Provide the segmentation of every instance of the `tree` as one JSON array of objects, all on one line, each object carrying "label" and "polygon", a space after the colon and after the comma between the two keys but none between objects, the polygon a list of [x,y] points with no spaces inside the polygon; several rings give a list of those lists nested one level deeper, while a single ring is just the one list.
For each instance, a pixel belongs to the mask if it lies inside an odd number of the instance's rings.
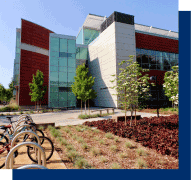
[{"label": "tree", "polygon": [[163,90],[164,88],[165,94],[168,98],[169,96],[169,100],[172,101],[172,107],[173,105],[175,109],[175,104],[178,104],[178,92],[179,94],[178,86],[179,82],[178,75],[178,66],[173,66],[172,69],[172,71],[168,71],[165,73],[164,80],[165,81],[163,85]]},{"label": "tree", "polygon": [[29,85],[31,92],[29,94],[31,97],[31,101],[34,102],[35,102],[35,109],[36,107],[36,101],[38,106],[39,104],[39,100],[40,102],[40,108],[41,106],[41,101],[42,101],[47,90],[47,86],[43,86],[44,82],[44,77],[43,72],[42,72],[38,70],[37,69],[36,76],[33,74],[33,78],[32,83],[29,83]]},{"label": "tree", "polygon": [[[131,117],[130,126],[132,125],[132,115],[134,110],[135,112],[135,125],[136,123],[136,109],[137,109],[139,105],[139,100],[138,102],[139,97],[144,97],[142,96],[148,97],[150,96],[149,91],[148,79],[149,80],[148,74],[142,76],[141,70],[142,72],[146,72],[149,70],[143,69],[141,68],[137,62],[133,62],[133,60],[134,56],[130,55],[129,58],[131,59],[127,60],[124,60],[120,63],[119,64],[121,67],[124,63],[128,63],[127,64],[124,68],[119,68],[120,72],[118,76],[115,74],[111,76],[117,76],[114,80],[110,81],[113,82],[117,81],[116,86],[113,86],[112,89],[115,89],[117,93],[118,101],[119,101],[121,106],[125,109],[125,126],[126,124],[126,113],[127,109],[130,109],[131,113]],[[152,85],[154,85],[153,82]]]},{"label": "tree", "polygon": [[6,94],[6,90],[2,84],[0,84],[0,101],[5,101]]},{"label": "tree", "polygon": [[[93,87],[95,76],[94,78],[90,75],[89,77],[88,74],[88,68],[85,67],[85,64],[81,64],[83,65],[79,65],[76,70],[76,76],[74,78],[75,80],[71,87],[72,87],[72,91],[77,97],[77,99],[81,99],[81,114],[82,112],[82,101],[84,101],[85,103],[85,113],[86,115],[86,101],[90,99],[92,99],[96,97],[96,93],[95,92],[92,88],[92,85]],[[88,108],[89,106],[89,101],[88,103]]]}]

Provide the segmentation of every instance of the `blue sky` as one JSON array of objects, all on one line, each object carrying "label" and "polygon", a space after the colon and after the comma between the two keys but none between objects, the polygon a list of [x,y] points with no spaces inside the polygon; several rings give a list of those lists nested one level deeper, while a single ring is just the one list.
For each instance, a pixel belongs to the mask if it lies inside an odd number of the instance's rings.
[{"label": "blue sky", "polygon": [[16,28],[21,28],[21,18],[31,21],[53,31],[54,32],[60,34],[70,35],[77,36],[79,29],[83,24],[86,18],[89,13],[98,15],[103,16],[109,16],[115,11],[121,12],[135,16],[135,23],[146,25],[178,32],[178,0],[109,0],[105,1],[101,0],[92,1],[84,0],[37,0],[28,1],[24,0],[1,0],[0,11],[0,51],[1,55],[0,60],[0,83],[3,84],[5,88],[8,88],[8,84],[10,83],[13,76],[13,70],[15,54],[16,36]]}]

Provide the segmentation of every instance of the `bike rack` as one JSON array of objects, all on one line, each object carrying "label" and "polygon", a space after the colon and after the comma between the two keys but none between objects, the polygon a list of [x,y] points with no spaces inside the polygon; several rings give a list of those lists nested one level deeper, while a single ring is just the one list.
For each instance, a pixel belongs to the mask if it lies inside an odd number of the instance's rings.
[{"label": "bike rack", "polygon": [[15,128],[17,128],[21,122],[30,121],[30,122],[34,122],[30,116],[29,119],[25,120],[27,119],[22,119],[18,120],[15,126]]},{"label": "bike rack", "polygon": [[35,127],[27,124],[23,124],[25,125],[18,126],[15,130],[12,135],[14,136],[18,133],[20,133],[17,131],[22,130],[22,128],[27,127],[28,128]]},{"label": "bike rack", "polygon": [[8,169],[13,169],[13,158],[14,152],[20,148],[20,147],[25,146],[33,146],[33,147],[38,149],[38,165],[41,165],[41,154],[42,156],[42,165],[46,167],[46,157],[45,153],[43,149],[39,144],[32,142],[24,142],[22,143],[17,145],[13,148],[12,148],[8,154],[7,159],[6,157],[5,168]]},{"label": "bike rack", "polygon": [[25,165],[21,167],[17,168],[18,169],[49,169],[45,167],[44,166],[35,164],[33,164],[29,165],[31,164],[27,165]]},{"label": "bike rack", "polygon": [[22,135],[29,134],[30,134],[36,137],[39,145],[41,145],[41,143],[39,137],[35,132],[31,131],[24,131],[19,133],[12,139],[11,146],[11,150],[13,148],[18,137]]}]

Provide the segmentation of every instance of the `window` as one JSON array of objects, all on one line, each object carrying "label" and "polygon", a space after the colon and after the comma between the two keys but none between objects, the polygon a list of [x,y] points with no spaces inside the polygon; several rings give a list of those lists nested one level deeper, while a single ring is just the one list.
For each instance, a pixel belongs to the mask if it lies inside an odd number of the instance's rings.
[{"label": "window", "polygon": [[75,40],[68,40],[68,53],[76,53],[76,45]]},{"label": "window", "polygon": [[59,66],[63,66],[67,67],[67,58],[65,57],[63,58],[58,58],[59,60]]},{"label": "window", "polygon": [[50,57],[50,67],[51,65],[58,66],[58,58],[54,57]]},{"label": "window", "polygon": [[54,52],[59,52],[59,38],[55,38],[51,37],[50,40],[50,50]]},{"label": "window", "polygon": [[67,52],[67,39],[60,39],[60,52]]}]

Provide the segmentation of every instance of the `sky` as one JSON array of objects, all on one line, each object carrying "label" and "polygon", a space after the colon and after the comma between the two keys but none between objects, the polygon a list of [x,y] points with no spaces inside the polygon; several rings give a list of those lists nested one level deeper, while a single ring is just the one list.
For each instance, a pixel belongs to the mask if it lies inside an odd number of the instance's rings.
[{"label": "sky", "polygon": [[0,83],[6,88],[7,88],[13,76],[13,71],[15,54],[16,40],[16,28],[21,28],[21,18],[32,22],[42,26],[58,34],[62,34],[66,35],[77,36],[79,29],[83,24],[86,18],[89,13],[108,17],[115,11],[127,14],[134,15],[135,23],[159,28],[173,31],[178,32],[178,0],[103,0],[97,0],[95,1],[85,0],[34,0],[30,1],[22,0],[1,0],[0,11]]}]

